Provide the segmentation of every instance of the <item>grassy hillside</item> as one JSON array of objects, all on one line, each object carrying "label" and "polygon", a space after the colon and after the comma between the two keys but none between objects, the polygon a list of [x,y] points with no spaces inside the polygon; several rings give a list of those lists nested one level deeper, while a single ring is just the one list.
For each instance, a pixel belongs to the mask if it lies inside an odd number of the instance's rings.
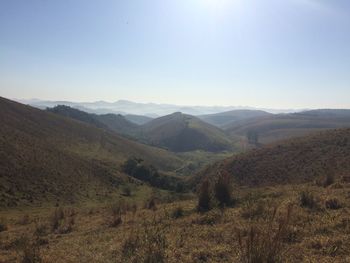
[{"label": "grassy hillside", "polygon": [[280,140],[307,135],[315,132],[329,129],[350,127],[350,110],[314,110],[299,113],[289,114],[281,114],[255,118],[239,121],[225,128],[228,133],[234,136],[246,137],[249,133],[253,132],[258,135],[259,143],[266,144]]},{"label": "grassy hillside", "polygon": [[123,116],[119,114],[102,114],[100,115],[88,113],[68,106],[60,105],[53,108],[48,108],[47,111],[70,118],[91,124],[99,128],[109,129],[107,130],[113,131],[119,134],[128,135],[133,134],[138,127],[138,125],[129,121]]},{"label": "grassy hillside", "polygon": [[150,121],[154,119],[153,118],[146,116],[142,115],[138,115],[128,114],[123,116],[129,121],[136,124],[141,125],[145,124]]},{"label": "grassy hillside", "polygon": [[218,128],[204,122],[193,116],[180,113],[175,113],[170,115],[169,115],[152,120],[141,127],[140,137],[144,140],[152,144],[166,148],[176,152],[181,152],[197,150],[203,150],[213,152],[215,152],[232,149],[232,143],[225,133]]},{"label": "grassy hillside", "polygon": [[198,116],[200,119],[210,124],[223,128],[227,127],[238,121],[259,117],[264,117],[273,115],[269,113],[264,111],[256,110],[232,110],[234,111],[230,111],[219,113],[214,114],[202,115]]},{"label": "grassy hillside", "polygon": [[181,166],[182,162],[177,156],[164,150],[148,146],[135,142],[94,126],[73,120],[4,99],[0,97],[0,183],[0,206],[4,206],[41,201],[71,200],[95,198],[112,193],[121,181],[129,180],[119,171],[121,163],[131,156],[141,158],[162,171],[172,171]]},{"label": "grassy hillside", "polygon": [[350,174],[350,129],[339,129],[319,133],[301,138],[293,139],[284,142],[278,143],[244,153],[217,163],[209,167],[202,172],[200,176],[214,176],[219,173],[228,173],[233,176],[235,183],[242,185],[256,186],[263,185],[294,183],[301,183],[324,178],[327,176],[336,176],[334,177],[347,176]]}]

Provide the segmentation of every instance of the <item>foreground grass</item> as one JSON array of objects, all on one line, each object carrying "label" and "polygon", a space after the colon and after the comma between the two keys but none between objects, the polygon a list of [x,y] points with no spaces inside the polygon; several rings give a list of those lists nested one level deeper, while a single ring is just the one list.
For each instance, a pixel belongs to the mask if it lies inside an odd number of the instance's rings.
[{"label": "foreground grass", "polygon": [[[349,197],[350,185],[338,182],[325,188],[314,185],[295,185],[255,189],[241,189],[235,192],[238,200],[235,207],[211,211],[201,214],[196,212],[196,200],[192,200],[159,205],[148,210],[139,204],[136,211],[130,204],[128,208],[120,204],[62,208],[63,220],[55,207],[10,210],[0,212],[0,224],[6,225],[6,230],[0,232],[0,262],[22,262],[25,255],[44,262],[253,262],[267,262],[254,260],[254,254],[266,259],[269,247],[262,245],[267,242],[276,246],[279,254],[273,255],[275,262],[346,262],[350,260],[350,240]],[[287,207],[292,207],[287,224],[283,224],[285,235],[279,235],[278,244],[274,243],[273,237],[277,236],[281,222],[286,217]],[[307,192],[313,199],[312,206],[301,205],[301,192]],[[51,228],[54,214],[59,218],[56,229]],[[259,251],[249,250],[249,244],[254,248],[259,247]],[[115,225],[110,223],[120,217]]]}]

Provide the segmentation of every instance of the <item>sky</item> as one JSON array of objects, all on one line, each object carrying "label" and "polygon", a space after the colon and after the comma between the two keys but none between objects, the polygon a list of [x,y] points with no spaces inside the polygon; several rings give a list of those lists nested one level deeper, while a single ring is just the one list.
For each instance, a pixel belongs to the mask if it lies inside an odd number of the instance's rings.
[{"label": "sky", "polygon": [[141,102],[169,103],[183,105],[239,105],[270,108],[350,108],[350,1],[344,0],[149,0],[0,0],[0,96],[21,99],[37,98],[51,100],[92,101],[113,101],[124,99]]}]

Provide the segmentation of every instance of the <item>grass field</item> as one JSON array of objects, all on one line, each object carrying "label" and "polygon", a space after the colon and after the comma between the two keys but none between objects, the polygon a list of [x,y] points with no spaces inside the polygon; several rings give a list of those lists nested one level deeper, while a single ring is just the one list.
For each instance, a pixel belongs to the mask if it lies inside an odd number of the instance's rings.
[{"label": "grass field", "polygon": [[[0,232],[0,262],[23,262],[24,257],[40,259],[44,262],[267,262],[265,261],[249,261],[249,259],[258,256],[264,258],[269,252],[276,262],[347,262],[350,258],[350,225],[349,214],[350,202],[349,198],[350,184],[338,180],[327,188],[313,184],[293,185],[259,188],[240,188],[233,191],[237,204],[233,207],[222,209],[215,209],[203,214],[196,212],[197,202],[195,198],[185,201],[176,201],[169,204],[158,204],[150,209],[146,209],[144,204],[138,202],[136,210],[131,200],[128,205],[119,203],[87,204],[83,207],[63,207],[63,215],[56,230],[52,229],[54,213],[61,209],[56,207],[27,208],[1,211],[0,216],[2,224],[8,229]],[[305,207],[305,200],[301,203],[301,194],[304,190],[311,201]],[[277,211],[275,218],[273,212],[276,207]],[[263,244],[271,244],[270,248]]]}]

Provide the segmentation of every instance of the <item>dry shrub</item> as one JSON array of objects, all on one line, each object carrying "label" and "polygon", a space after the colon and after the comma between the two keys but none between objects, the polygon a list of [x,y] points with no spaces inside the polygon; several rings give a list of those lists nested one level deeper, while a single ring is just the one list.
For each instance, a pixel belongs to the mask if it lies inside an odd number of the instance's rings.
[{"label": "dry shrub", "polygon": [[277,219],[277,208],[275,208],[271,216],[265,224],[253,225],[246,232],[238,230],[237,232],[240,251],[240,256],[241,262],[248,263],[274,263],[285,262],[285,245],[283,241],[288,234],[289,230],[289,224],[292,210],[292,206],[289,205],[285,214],[281,218]]},{"label": "dry shrub", "polygon": [[300,206],[305,208],[314,209],[318,208],[318,204],[315,197],[314,196],[310,191],[302,191],[299,196],[300,200]]},{"label": "dry shrub", "polygon": [[325,201],[325,206],[327,209],[336,210],[342,208],[342,206],[338,200],[339,199],[333,198],[331,199],[329,199]]},{"label": "dry shrub", "polygon": [[159,222],[157,223],[147,224],[143,224],[143,226],[135,231],[134,229],[125,240],[122,246],[122,254],[123,262],[144,263],[162,263],[166,262],[167,255],[166,257],[167,240],[165,234],[165,226]]},{"label": "dry shrub", "polygon": [[198,203],[197,208],[199,212],[205,212],[210,210],[211,208],[211,202],[210,189],[210,185],[208,180],[206,178],[201,184],[198,193]]},{"label": "dry shrub", "polygon": [[110,215],[107,219],[107,225],[110,227],[116,227],[122,224],[122,215],[126,213],[129,209],[129,205],[127,204],[123,201],[118,201],[118,202],[111,204],[108,209],[110,214]]},{"label": "dry shrub", "polygon": [[40,255],[40,248],[35,239],[30,239],[29,237],[25,236],[21,236],[21,237],[15,240],[14,244],[13,244],[20,259],[19,262],[24,263],[35,263],[42,262],[42,259]]},{"label": "dry shrub", "polygon": [[333,184],[335,181],[334,175],[330,174],[327,174],[325,180],[324,178],[323,186],[326,187],[327,187]]},{"label": "dry shrub", "polygon": [[232,200],[233,202],[232,196],[231,177],[228,173],[220,173],[218,176],[214,186],[214,191],[215,197],[220,207],[228,206],[232,205]]},{"label": "dry shrub", "polygon": [[241,216],[245,219],[253,220],[254,219],[265,218],[267,211],[266,204],[262,201],[260,201],[256,203],[248,201],[243,207],[241,212]]},{"label": "dry shrub", "polygon": [[183,217],[184,213],[183,209],[181,208],[183,207],[176,207],[171,213],[171,218],[176,219],[177,219],[181,217]]},{"label": "dry shrub", "polygon": [[223,215],[221,210],[216,209],[214,210],[212,210],[207,213],[199,215],[197,218],[191,222],[199,225],[213,225],[217,223],[221,220]]},{"label": "dry shrub", "polygon": [[3,218],[0,218],[0,232],[6,231],[8,229],[5,221]]},{"label": "dry shrub", "polygon": [[145,202],[144,208],[147,209],[155,211],[157,210],[156,200],[155,197],[151,197],[150,199]]},{"label": "dry shrub", "polygon": [[63,208],[59,207],[57,208],[56,208],[52,215],[50,219],[51,230],[56,233],[61,234],[65,234],[69,233],[73,230],[73,226],[75,223],[75,217],[76,213],[74,209],[69,209],[63,210]]}]

